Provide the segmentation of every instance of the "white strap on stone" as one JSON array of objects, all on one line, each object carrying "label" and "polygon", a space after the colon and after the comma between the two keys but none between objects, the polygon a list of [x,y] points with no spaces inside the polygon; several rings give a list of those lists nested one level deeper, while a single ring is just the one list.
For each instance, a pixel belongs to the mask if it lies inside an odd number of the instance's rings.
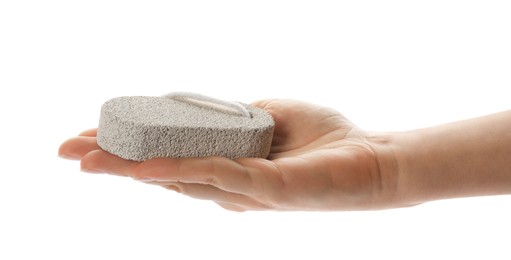
[{"label": "white strap on stone", "polygon": [[220,112],[251,118],[251,115],[247,108],[241,104],[237,102],[233,102],[216,99],[211,97],[195,93],[187,92],[173,92],[163,96],[166,97],[177,100],[185,102],[202,107],[206,107]]}]

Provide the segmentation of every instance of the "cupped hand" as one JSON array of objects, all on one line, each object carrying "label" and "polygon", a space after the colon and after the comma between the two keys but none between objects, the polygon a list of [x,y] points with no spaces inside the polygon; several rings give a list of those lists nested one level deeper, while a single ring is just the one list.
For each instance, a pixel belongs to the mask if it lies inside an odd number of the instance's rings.
[{"label": "cupped hand", "polygon": [[224,208],[235,211],[256,210],[314,210],[318,211],[379,209],[397,206],[394,201],[397,188],[397,171],[393,164],[392,152],[388,151],[378,135],[365,133],[335,110],[303,102],[288,100],[264,100],[251,104],[271,113],[276,123],[270,155],[267,159],[255,158],[244,158],[233,160],[220,157],[188,158],[156,158],[141,162],[125,160],[102,150],[96,143],[96,129],[89,130],[63,143],[59,150],[59,155],[65,158],[81,160],[81,167],[85,172],[105,173],[130,177],[141,182],[158,185],[194,198],[214,201]]}]

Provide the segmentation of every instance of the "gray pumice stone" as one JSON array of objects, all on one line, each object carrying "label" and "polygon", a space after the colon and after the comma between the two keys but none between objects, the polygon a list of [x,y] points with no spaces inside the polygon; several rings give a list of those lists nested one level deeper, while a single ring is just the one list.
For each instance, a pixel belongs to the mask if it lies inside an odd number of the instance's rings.
[{"label": "gray pumice stone", "polygon": [[230,107],[225,105],[226,101],[221,101],[195,94],[183,93],[174,95],[159,97],[135,96],[113,98],[102,105],[97,137],[97,143],[104,150],[125,159],[139,161],[160,157],[182,158],[189,157],[220,156],[230,158],[258,157],[265,158],[269,155],[274,127],[274,121],[270,114],[261,109],[247,105],[236,103]]}]

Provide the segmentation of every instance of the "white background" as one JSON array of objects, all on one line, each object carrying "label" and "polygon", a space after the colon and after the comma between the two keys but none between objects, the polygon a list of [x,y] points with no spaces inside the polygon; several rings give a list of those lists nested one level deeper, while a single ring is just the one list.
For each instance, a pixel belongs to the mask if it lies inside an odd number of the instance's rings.
[{"label": "white background", "polygon": [[3,0],[0,4],[0,113],[1,118],[0,181],[0,259],[376,259],[510,259],[511,197],[507,196],[450,200],[427,203],[413,208],[371,212],[293,213],[260,212],[234,213],[223,210],[210,202],[193,200],[167,190],[117,177],[81,173],[78,162],[58,159],[57,148],[64,140],[97,125],[100,106],[110,98],[127,95],[159,95],[174,91],[192,91],[223,99],[249,102],[263,98],[293,98],[333,107],[367,130],[398,131],[424,127],[509,109],[511,81],[511,5],[506,1],[278,1],[108,1],[43,1]]}]

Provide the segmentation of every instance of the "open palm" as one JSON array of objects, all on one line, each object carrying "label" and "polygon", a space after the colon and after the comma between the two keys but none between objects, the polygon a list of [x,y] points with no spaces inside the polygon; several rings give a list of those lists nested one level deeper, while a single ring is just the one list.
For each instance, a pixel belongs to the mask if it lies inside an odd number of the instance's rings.
[{"label": "open palm", "polygon": [[143,182],[162,186],[195,198],[214,201],[226,209],[238,211],[251,210],[354,210],[384,208],[391,202],[396,188],[394,174],[383,174],[377,152],[371,138],[336,111],[307,103],[290,100],[263,100],[252,104],[272,114],[276,124],[270,155],[268,159],[254,158],[244,158],[233,160],[220,157],[188,158],[158,158],[140,162],[125,160],[102,150],[96,143],[95,130],[89,130],[67,141],[60,147],[59,154],[65,158],[81,159],[83,171],[102,172],[118,175],[128,176]]}]

